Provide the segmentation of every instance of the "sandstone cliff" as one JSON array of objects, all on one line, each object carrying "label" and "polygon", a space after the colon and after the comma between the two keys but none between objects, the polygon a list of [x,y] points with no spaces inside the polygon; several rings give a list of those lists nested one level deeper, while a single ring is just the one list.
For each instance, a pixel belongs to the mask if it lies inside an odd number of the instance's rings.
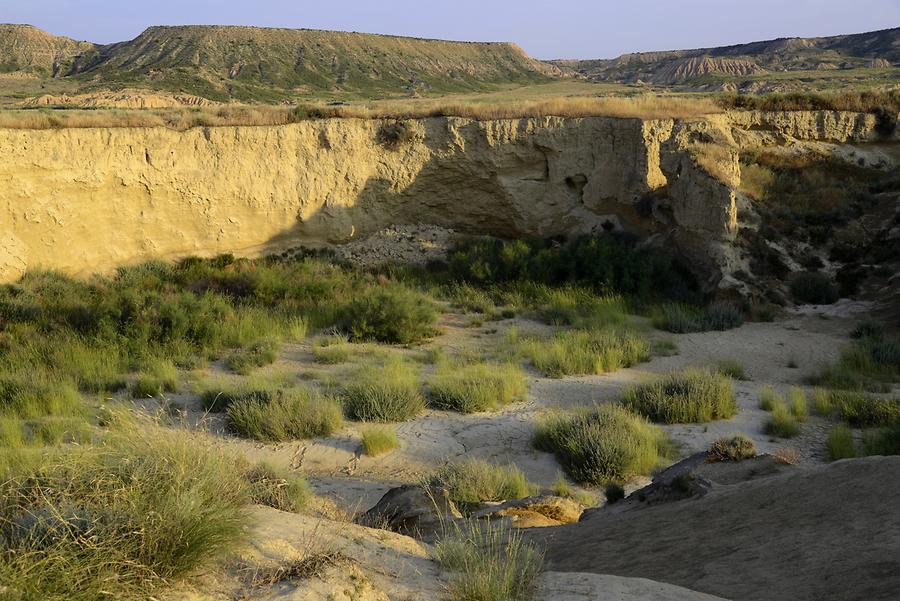
[{"label": "sandstone cliff", "polygon": [[[658,241],[689,257],[710,290],[738,266],[731,243],[737,230],[736,185],[741,175],[734,148],[738,141],[764,143],[774,136],[861,141],[873,136],[874,122],[866,117],[806,115],[776,117],[749,114],[690,121],[621,119],[601,117],[577,119],[549,118],[478,122],[459,118],[438,118],[404,122],[344,119],[309,121],[286,126],[201,128],[180,132],[161,128],[0,130],[0,280],[9,281],[38,266],[84,275],[143,260],[231,252],[245,256],[275,252],[294,246],[342,243],[396,223],[429,223],[469,233],[505,236],[570,234],[621,228]],[[712,141],[726,150],[713,169],[696,159],[695,146]]]}]

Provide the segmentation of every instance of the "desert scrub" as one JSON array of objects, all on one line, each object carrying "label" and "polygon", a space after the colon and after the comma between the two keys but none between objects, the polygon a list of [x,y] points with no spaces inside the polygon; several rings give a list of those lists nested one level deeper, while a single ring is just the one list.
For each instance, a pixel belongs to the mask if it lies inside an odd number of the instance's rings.
[{"label": "desert scrub", "polygon": [[715,372],[729,377],[735,380],[748,380],[744,367],[737,361],[733,359],[723,359],[716,362]]},{"label": "desert scrub", "polygon": [[715,330],[722,331],[739,327],[743,322],[744,316],[742,311],[736,305],[725,302],[717,302],[705,307],[699,307],[683,304],[664,304],[658,311],[653,320],[655,326],[660,329],[675,333],[685,333]]},{"label": "desert scrub", "polygon": [[425,400],[420,391],[419,372],[418,366],[392,357],[381,366],[368,366],[358,370],[340,392],[346,414],[351,419],[359,421],[382,422],[396,422],[405,421],[419,414],[426,406]]},{"label": "desert scrub", "polygon": [[490,314],[496,309],[496,305],[493,299],[486,291],[466,283],[455,282],[442,289],[442,296],[448,300],[453,307],[467,313]]},{"label": "desert scrub", "polygon": [[437,313],[433,302],[423,294],[399,284],[395,284],[386,287],[373,286],[361,290],[341,311],[338,321],[339,327],[349,333],[352,340],[371,341],[406,344],[418,342],[434,334]]},{"label": "desert scrub", "polygon": [[629,332],[618,332],[606,330],[566,330],[555,334],[548,339],[525,338],[519,344],[520,351],[534,366],[546,376],[558,378],[567,375],[601,374],[631,366],[650,359],[650,346],[647,340]]},{"label": "desert scrub", "polygon": [[858,340],[844,350],[838,363],[830,366],[812,378],[813,383],[819,384],[832,388],[844,390],[865,390],[877,392],[885,392],[890,390],[889,383],[900,380],[900,339],[884,337],[866,337]]},{"label": "desert scrub", "polygon": [[837,406],[839,415],[842,420],[853,426],[860,427],[876,427],[900,425],[900,398],[889,398],[877,397],[858,392],[845,392],[832,392],[833,403]]},{"label": "desert scrub", "polygon": [[622,297],[615,295],[598,295],[588,288],[569,286],[559,288],[545,287],[536,288],[537,316],[550,325],[574,326],[580,329],[600,329],[616,326],[625,326],[628,320],[625,301]]},{"label": "desert scrub", "polygon": [[395,430],[389,426],[369,426],[364,429],[361,436],[361,442],[364,453],[369,456],[375,457],[389,452],[399,447],[400,443]]},{"label": "desert scrub", "polygon": [[717,373],[696,369],[689,369],[679,372],[672,372],[655,381],[626,390],[621,401],[625,407],[655,422],[666,423],[693,423],[732,418],[738,410],[730,378]]},{"label": "desert scrub", "polygon": [[863,439],[863,449],[866,455],[879,455],[883,456],[894,455],[900,455],[900,426],[896,425],[892,427],[865,432]]},{"label": "desert scrub", "polygon": [[339,334],[324,336],[318,338],[313,341],[312,352],[317,362],[325,364],[338,364],[347,362],[351,356],[351,346],[347,337]]},{"label": "desert scrub", "polygon": [[829,276],[820,272],[805,271],[795,274],[790,280],[790,290],[795,302],[810,304],[832,304],[837,301],[839,297],[837,287]]},{"label": "desert scrub", "polygon": [[19,598],[88,601],[104,598],[146,598],[163,585],[213,561],[242,537],[248,496],[238,459],[215,450],[212,444],[196,434],[175,430],[163,430],[149,423],[130,423],[119,419],[116,431],[108,433],[103,445],[68,449],[65,454],[43,453],[39,460],[19,462],[5,473],[0,486],[0,518],[4,551],[0,556],[0,575],[6,590],[20,592]]},{"label": "desert scrub", "polygon": [[525,374],[519,366],[508,363],[484,363],[458,364],[454,362],[445,361],[437,365],[436,375],[429,381],[429,401],[434,407],[468,413],[495,410],[514,401],[523,399],[527,391]]},{"label": "desert scrub", "polygon": [[771,415],[765,426],[765,431],[767,434],[781,438],[792,438],[800,434],[801,427],[798,421],[783,402],[776,402],[771,411]]},{"label": "desert scrub", "polygon": [[342,426],[342,413],[340,404],[335,400],[309,388],[295,388],[276,391],[263,397],[239,399],[230,403],[226,411],[226,423],[229,430],[236,435],[264,442],[276,442],[329,436]]},{"label": "desert scrub", "polygon": [[230,404],[236,401],[251,400],[267,400],[272,398],[283,389],[293,387],[293,380],[291,374],[281,373],[282,374],[262,375],[256,374],[233,381],[223,379],[201,384],[199,392],[201,402],[205,410],[212,412],[224,412]]},{"label": "desert scrub", "polygon": [[757,449],[754,440],[743,434],[736,434],[729,436],[717,439],[711,446],[709,450],[709,460],[714,461],[739,461],[755,457],[757,453]]},{"label": "desert scrub", "polygon": [[811,392],[812,406],[814,414],[823,417],[828,417],[835,411],[835,405],[830,392],[822,388],[817,387]]},{"label": "desert scrub", "polygon": [[571,498],[585,507],[591,507],[595,505],[597,501],[595,495],[585,491],[575,491],[566,479],[565,474],[561,471],[557,471],[556,477],[550,491],[556,496],[566,498]]},{"label": "desert scrub", "polygon": [[621,482],[635,476],[648,474],[662,463],[669,450],[669,441],[662,431],[642,418],[619,406],[601,405],[594,408],[565,413],[554,413],[539,421],[535,429],[534,444],[538,449],[553,453],[569,475],[577,482],[589,484],[604,484],[612,481]]},{"label": "desert scrub", "polygon": [[836,424],[830,431],[828,435],[826,444],[829,455],[832,460],[851,458],[858,456],[857,455],[852,432],[845,424]]},{"label": "desert scrub", "polygon": [[246,472],[243,476],[248,484],[248,492],[252,503],[263,505],[287,512],[299,512],[309,501],[313,495],[310,485],[304,478],[279,469],[268,463],[263,462],[258,464]]},{"label": "desert scrub", "polygon": [[464,508],[473,506],[486,501],[493,502],[524,498],[536,491],[537,487],[528,481],[524,474],[515,466],[498,466],[479,459],[469,459],[460,462],[447,464],[429,477],[426,484],[429,488],[446,490],[450,498]]},{"label": "desert scrub", "polygon": [[454,523],[435,546],[435,557],[442,567],[451,572],[449,590],[451,601],[526,601],[536,580],[543,568],[543,555],[532,543],[525,540],[520,532],[507,530],[500,525],[490,521],[469,521],[464,526]]}]

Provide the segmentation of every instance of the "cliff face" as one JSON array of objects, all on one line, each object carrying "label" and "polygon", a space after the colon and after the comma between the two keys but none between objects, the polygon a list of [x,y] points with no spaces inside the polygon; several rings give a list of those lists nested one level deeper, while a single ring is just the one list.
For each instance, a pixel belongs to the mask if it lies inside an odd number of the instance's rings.
[{"label": "cliff face", "polygon": [[[229,252],[250,256],[300,245],[338,244],[397,223],[429,223],[472,233],[506,236],[570,234],[619,228],[674,244],[672,248],[690,258],[711,289],[719,284],[734,264],[729,244],[738,229],[734,182],[739,181],[739,166],[732,148],[712,171],[691,152],[696,142],[713,138],[731,141],[747,125],[723,118],[696,122],[652,121],[595,117],[582,119],[547,118],[480,122],[455,118],[438,118],[398,123],[369,120],[321,120],[280,127],[221,127],[178,132],[160,128],[124,129],[0,130],[0,280],[11,281],[33,267],[53,268],[76,274],[92,273],[143,260]],[[857,120],[857,138],[865,138],[866,122]]]}]

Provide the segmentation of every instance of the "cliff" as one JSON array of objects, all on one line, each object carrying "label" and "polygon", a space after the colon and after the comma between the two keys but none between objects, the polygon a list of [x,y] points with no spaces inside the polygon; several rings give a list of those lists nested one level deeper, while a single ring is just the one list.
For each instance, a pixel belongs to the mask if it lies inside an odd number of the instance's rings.
[{"label": "cliff", "polygon": [[[503,236],[549,235],[623,229],[669,246],[689,259],[710,290],[738,266],[732,242],[738,229],[736,184],[741,178],[735,143],[763,143],[790,134],[861,140],[873,136],[874,123],[862,117],[770,118],[745,114],[739,120],[726,115],[699,121],[643,120],[597,117],[578,119],[548,118],[480,122],[457,118],[437,118],[403,122],[345,119],[309,121],[286,126],[199,128],[181,132],[161,128],[0,130],[0,280],[13,281],[28,269],[52,268],[82,275],[144,260],[230,252],[256,256],[299,245],[338,244],[397,223],[429,223],[469,233]],[[713,169],[697,156],[698,144],[712,141],[723,149]]]}]

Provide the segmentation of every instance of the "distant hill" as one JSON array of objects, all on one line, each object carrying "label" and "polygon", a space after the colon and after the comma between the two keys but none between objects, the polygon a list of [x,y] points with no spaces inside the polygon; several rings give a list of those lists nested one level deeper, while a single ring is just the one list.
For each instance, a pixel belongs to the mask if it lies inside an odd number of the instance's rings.
[{"label": "distant hill", "polygon": [[794,71],[818,71],[900,67],[900,27],[867,33],[817,38],[785,38],[723,47],[625,54],[615,59],[602,60],[550,61],[558,66],[570,69],[590,79],[626,83],[642,82],[660,85],[672,85],[706,81]]},{"label": "distant hill", "polygon": [[30,25],[0,24],[0,73],[22,73],[45,77],[57,77],[69,75],[80,57],[90,58],[95,55],[98,47],[94,44],[59,36],[54,36]]},{"label": "distant hill", "polygon": [[[542,82],[560,73],[559,68],[531,58],[517,46],[507,43],[468,43],[345,32],[224,26],[151,27],[131,41],[99,46],[58,38],[31,27],[16,33],[16,38],[35,38],[27,44],[7,41],[0,49],[0,63],[14,67],[41,62],[41,72],[56,77],[73,77],[95,86],[133,86],[194,94],[212,99],[277,100],[306,93],[341,92],[363,96],[480,91],[501,84]],[[51,68],[59,55],[60,68]]]}]

